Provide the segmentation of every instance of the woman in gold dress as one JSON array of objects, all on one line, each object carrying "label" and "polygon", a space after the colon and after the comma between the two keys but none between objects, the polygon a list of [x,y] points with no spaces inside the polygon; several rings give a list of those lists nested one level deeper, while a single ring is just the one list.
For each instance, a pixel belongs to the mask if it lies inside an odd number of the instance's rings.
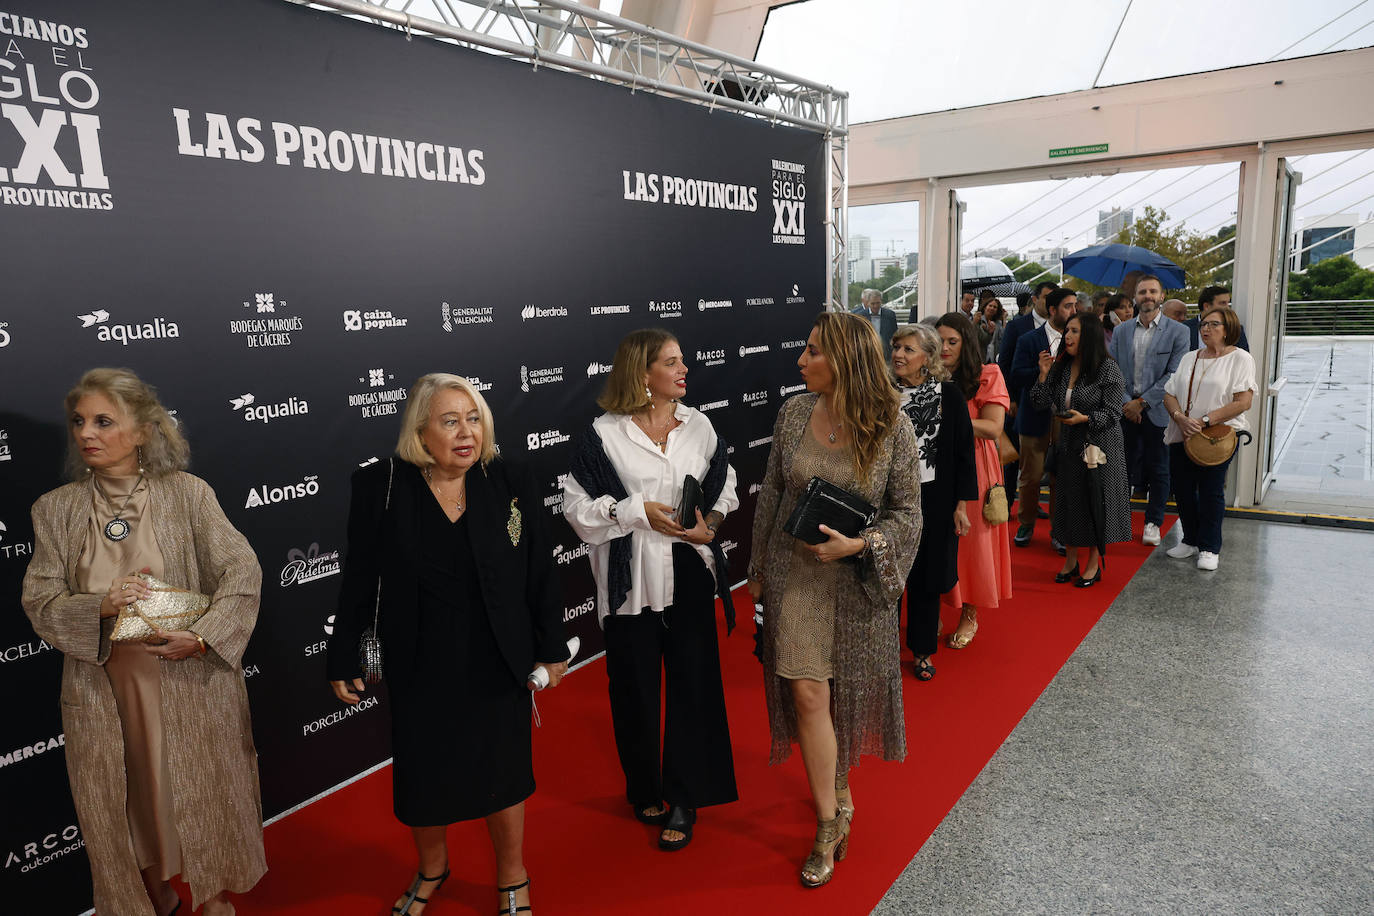
[{"label": "woman in gold dress", "polygon": [[[900,761],[906,752],[902,706],[898,620],[891,610],[900,596],[917,549],[921,525],[919,476],[913,427],[899,408],[899,393],[891,378],[884,351],[870,323],[853,314],[826,312],[818,316],[798,364],[809,391],[789,399],[780,410],[755,515],[748,589],[764,607],[762,650],[772,743],[770,763],[781,763],[799,743],[817,815],[816,842],[799,875],[803,886],[818,887],[832,879],[835,861],[844,857],[855,809],[847,774],[863,753]],[[879,509],[875,521],[852,539],[822,525],[827,541],[811,546],[783,530],[800,494],[814,475],[860,496]]]},{"label": "woman in gold dress", "polygon": [[[100,913],[169,916],[183,903],[167,880],[179,873],[191,889],[193,905],[209,916],[233,914],[228,894],[250,890],[266,870],[256,756],[240,659],[257,619],[261,574],[255,553],[225,516],[208,484],[186,472],[188,446],[152,388],[125,368],[88,371],[66,398],[71,482],[41,496],[32,509],[36,549],[24,580],[22,603],[37,634],[65,655],[60,700],[70,784],[92,871],[95,909]],[[140,569],[170,584],[210,596],[210,607],[188,630],[159,631],[157,644],[110,641],[118,613],[147,592]]]}]

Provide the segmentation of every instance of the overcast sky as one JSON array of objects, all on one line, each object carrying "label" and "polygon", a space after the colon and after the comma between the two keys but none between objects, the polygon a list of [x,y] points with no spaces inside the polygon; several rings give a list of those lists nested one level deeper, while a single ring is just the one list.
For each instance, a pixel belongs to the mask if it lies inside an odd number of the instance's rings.
[{"label": "overcast sky", "polygon": [[[808,0],[772,10],[757,55],[760,63],[849,91],[851,123],[1065,92],[1101,86],[1374,45],[1374,0],[1130,0],[1096,0],[972,0],[962,3],[903,0]],[[1153,205],[1194,230],[1211,233],[1235,220],[1239,175],[1235,164],[967,189],[962,250],[1005,247],[1016,250],[1063,245],[1072,250],[1095,243],[1099,210]],[[1304,176],[1297,202],[1300,219],[1354,211],[1362,221],[1374,214],[1374,153],[1308,156],[1294,165]],[[875,256],[917,249],[915,204],[850,208],[850,232],[871,237]]]}]

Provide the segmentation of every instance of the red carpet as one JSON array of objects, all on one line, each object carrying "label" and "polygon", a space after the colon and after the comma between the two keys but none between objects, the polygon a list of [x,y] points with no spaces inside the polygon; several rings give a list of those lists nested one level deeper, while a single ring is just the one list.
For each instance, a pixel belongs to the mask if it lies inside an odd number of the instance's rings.
[{"label": "red carpet", "polygon": [[[1084,591],[1051,581],[1062,560],[1047,547],[1048,524],[1042,523],[1030,548],[1013,551],[1016,597],[1000,608],[982,612],[978,637],[964,650],[941,649],[934,660],[939,672],[933,681],[919,684],[910,675],[909,655],[903,660],[909,757],[901,764],[866,759],[851,778],[857,810],[850,853],[827,888],[801,889],[796,874],[811,844],[815,823],[798,753],[780,767],[767,767],[768,736],[759,665],[751,654],[753,625],[743,589],[736,593],[741,626],[721,646],[741,802],[702,811],[691,847],[674,854],[656,849],[656,830],[631,819],[614,750],[603,665],[598,661],[570,675],[561,687],[538,696],[543,725],[534,735],[538,791],[527,806],[526,858],[537,913],[705,914],[754,913],[868,914],[1150,552],[1138,543],[1141,519],[1135,515],[1136,543],[1112,547],[1103,581]],[[243,914],[382,914],[408,883],[415,863],[408,832],[392,818],[388,767],[267,828],[269,873],[237,906]],[[430,914],[495,913],[494,862],[482,823],[465,823],[449,829],[452,876],[426,912]],[[946,610],[945,630],[958,621]]]}]

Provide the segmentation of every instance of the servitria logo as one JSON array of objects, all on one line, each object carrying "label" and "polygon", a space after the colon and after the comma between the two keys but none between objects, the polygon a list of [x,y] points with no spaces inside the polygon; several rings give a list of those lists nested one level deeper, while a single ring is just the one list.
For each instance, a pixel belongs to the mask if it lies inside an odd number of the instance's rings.
[{"label": "servitria logo", "polygon": [[5,523],[0,520],[0,558],[9,559],[24,557],[31,557],[33,553],[33,542],[23,540],[15,541],[9,533]]},{"label": "servitria logo", "polygon": [[250,509],[316,495],[320,489],[317,475],[308,475],[299,483],[271,486],[264,484],[250,490],[244,508]]},{"label": "servitria logo", "polygon": [[124,346],[136,341],[160,340],[179,337],[180,333],[178,324],[163,317],[156,317],[143,323],[131,324],[112,323],[110,313],[102,308],[75,317],[81,322],[81,328],[96,328],[96,338],[103,342],[117,342]]}]

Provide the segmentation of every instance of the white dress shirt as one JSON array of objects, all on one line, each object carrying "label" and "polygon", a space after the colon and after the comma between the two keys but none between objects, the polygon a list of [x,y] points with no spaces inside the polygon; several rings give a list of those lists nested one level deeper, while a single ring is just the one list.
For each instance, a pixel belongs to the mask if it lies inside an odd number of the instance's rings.
[{"label": "white dress shirt", "polygon": [[[565,476],[563,514],[577,535],[591,547],[589,556],[597,587],[598,620],[603,623],[607,614],[636,615],[645,609],[660,612],[673,603],[672,545],[680,540],[660,534],[650,526],[643,504],[646,500],[675,506],[680,500],[684,476],[688,473],[703,481],[717,446],[717,436],[708,418],[698,410],[679,403],[674,414],[681,424],[669,433],[665,452],[659,449],[629,415],[601,414],[592,425],[629,496],[617,503],[610,495],[592,499],[571,474]],[[611,541],[626,534],[632,534],[631,588],[619,608],[608,608],[607,580]],[[726,480],[719,499],[711,509],[726,515],[739,506],[735,470],[727,465]],[[713,575],[715,562],[707,545],[692,545]],[[685,527],[693,527],[696,520],[682,520]],[[611,517],[611,506],[616,508],[616,518]]]},{"label": "white dress shirt", "polygon": [[1049,351],[1054,358],[1058,356],[1060,344],[1063,336],[1063,332],[1056,329],[1052,323],[1046,322],[1044,325],[1048,339],[1049,347]]}]

